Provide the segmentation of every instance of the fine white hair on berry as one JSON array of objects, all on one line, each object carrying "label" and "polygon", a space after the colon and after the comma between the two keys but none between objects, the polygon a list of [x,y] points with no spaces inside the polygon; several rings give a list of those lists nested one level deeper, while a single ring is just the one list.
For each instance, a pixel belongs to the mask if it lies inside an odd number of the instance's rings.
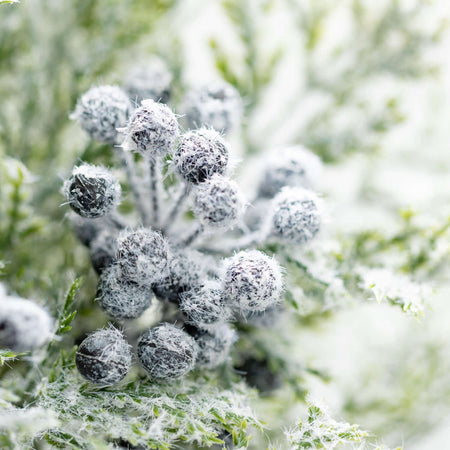
[{"label": "fine white hair on berry", "polygon": [[181,299],[180,308],[187,318],[187,323],[191,324],[198,328],[208,330],[229,319],[231,315],[231,311],[226,304],[222,287],[219,282],[213,281],[208,281],[205,285],[182,294]]},{"label": "fine white hair on berry", "polygon": [[77,103],[75,110],[71,115],[71,118],[77,120],[80,125],[90,136],[94,140],[106,143],[112,144],[116,143],[118,134],[117,128],[125,126],[129,115],[132,108],[131,103],[126,93],[116,86],[107,86],[93,87],[80,97]]},{"label": "fine white hair on berry", "polygon": [[305,147],[300,145],[289,147],[272,153],[267,159],[259,187],[258,193],[260,197],[267,198],[272,198],[281,191],[284,186],[296,187],[303,187],[309,189],[314,188],[320,181],[322,170],[322,162],[320,158]]},{"label": "fine white hair on berry", "polygon": [[169,301],[178,304],[181,300],[180,295],[185,292],[199,286],[204,283],[207,277],[207,272],[201,261],[202,255],[198,252],[194,250],[183,247],[181,248],[175,248],[171,250],[171,257],[169,261],[169,270],[167,276],[153,285],[153,290],[159,299]]},{"label": "fine white hair on berry", "polygon": [[99,386],[105,386],[114,384],[122,380],[127,374],[131,366],[132,356],[130,346],[126,341],[120,331],[112,327],[99,330],[88,336],[80,345],[77,351],[75,361],[79,372],[85,379]]},{"label": "fine white hair on berry", "polygon": [[152,302],[152,291],[146,287],[141,286],[123,276],[118,263],[106,268],[99,279],[97,299],[103,310],[110,316],[116,319],[134,319],[140,317],[147,308],[149,308]]},{"label": "fine white hair on berry", "polygon": [[199,220],[204,225],[211,228],[229,228],[235,225],[241,218],[244,208],[244,203],[242,195],[236,183],[228,178],[215,174],[208,180],[198,185],[195,195],[193,209],[194,214]]},{"label": "fine white hair on berry", "polygon": [[196,184],[203,182],[215,174],[223,175],[226,170],[229,158],[229,150],[226,143],[218,132],[212,129],[202,128],[201,129],[190,131],[181,136],[174,157],[175,166],[178,172],[186,181]]},{"label": "fine white hair on berry", "polygon": [[141,101],[141,106],[133,112],[126,127],[119,130],[126,135],[123,144],[124,150],[134,150],[144,155],[146,154],[153,157],[164,156],[173,149],[179,136],[179,128],[176,116],[168,106],[150,99]]},{"label": "fine white hair on berry", "polygon": [[99,275],[103,270],[112,265],[115,260],[117,249],[117,231],[105,229],[98,234],[90,243],[90,253],[92,265],[95,270]]},{"label": "fine white hair on berry", "polygon": [[141,336],[138,342],[137,354],[141,363],[146,370],[150,377],[160,380],[170,380],[178,378],[186,374],[194,368],[198,351],[198,347],[195,341],[189,334],[172,324],[164,323],[161,325],[149,330]]},{"label": "fine white hair on berry", "polygon": [[117,250],[116,259],[120,266],[124,276],[140,285],[149,286],[163,279],[168,274],[169,266],[169,251],[167,241],[159,232],[153,231],[150,229],[143,228],[131,231],[124,231],[120,233],[117,242]]},{"label": "fine white hair on berry", "polygon": [[97,218],[103,216],[112,210],[119,204],[121,197],[121,188],[118,181],[105,167],[83,164],[73,169],[71,177],[64,182],[63,191],[70,206],[77,214],[87,218]]},{"label": "fine white hair on berry", "polygon": [[34,350],[50,340],[53,335],[53,328],[54,324],[53,320],[46,310],[33,301],[16,297],[3,295],[0,298],[0,347],[4,347],[18,352]]},{"label": "fine white hair on berry", "polygon": [[255,312],[262,311],[281,302],[281,295],[283,290],[282,271],[276,260],[257,250],[250,250],[248,251],[242,251],[231,257],[225,260],[225,275],[223,281],[223,291],[232,304],[234,309],[244,315],[249,315]]},{"label": "fine white hair on berry", "polygon": [[151,58],[149,61],[132,67],[128,73],[124,84],[124,88],[132,101],[139,104],[142,100],[151,99],[158,102],[165,103],[169,101],[171,94],[172,75],[163,61],[158,58]]},{"label": "fine white hair on berry", "polygon": [[236,331],[228,324],[224,323],[206,332],[199,330],[194,336],[194,337],[199,349],[197,359],[197,366],[201,368],[212,369],[224,363],[229,356],[230,350],[232,346],[238,339]]},{"label": "fine white hair on berry", "polygon": [[238,316],[239,321],[245,322],[256,327],[261,328],[271,328],[278,325],[282,320],[285,310],[284,303],[280,303],[269,307],[262,311],[242,313]]},{"label": "fine white hair on berry", "polygon": [[240,124],[243,108],[241,99],[236,89],[229,84],[221,80],[217,80],[208,84],[192,89],[186,96],[184,103],[184,109],[189,128],[198,128],[202,126],[211,127],[221,132],[226,132]]},{"label": "fine white hair on berry", "polygon": [[321,206],[319,197],[312,191],[302,188],[295,188],[285,187],[273,200],[271,221],[270,226],[270,234],[284,242],[295,244],[304,244],[312,240],[320,230],[322,219]]}]

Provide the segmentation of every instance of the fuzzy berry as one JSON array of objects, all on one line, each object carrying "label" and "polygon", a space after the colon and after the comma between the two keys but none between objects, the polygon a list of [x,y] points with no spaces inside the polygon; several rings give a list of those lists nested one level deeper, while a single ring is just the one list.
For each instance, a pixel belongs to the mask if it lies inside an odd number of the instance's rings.
[{"label": "fuzzy berry", "polygon": [[280,267],[274,259],[257,250],[252,250],[248,251],[242,251],[225,261],[225,276],[223,282],[223,290],[225,295],[231,302],[235,310],[246,316],[259,311],[263,311],[270,307],[280,303],[283,286],[282,283],[282,272]]},{"label": "fuzzy berry", "polygon": [[202,128],[197,130],[189,131],[182,136],[176,150],[174,157],[175,166],[178,172],[186,181],[196,184],[203,182],[215,174],[223,175],[226,170],[229,158],[229,151],[227,145],[218,132],[212,129]]},{"label": "fuzzy berry", "polygon": [[115,144],[117,140],[118,134],[117,128],[125,126],[132,107],[128,97],[118,86],[101,86],[99,87],[94,87],[87,91],[78,101],[74,112],[72,113],[71,118],[77,120],[80,125],[90,136],[94,140],[110,144]]},{"label": "fuzzy berry", "polygon": [[171,324],[166,323],[149,330],[139,340],[137,350],[137,354],[141,363],[151,378],[162,380],[170,380],[178,378],[186,374],[194,368],[198,350],[198,347],[193,338],[184,331]]},{"label": "fuzzy berry", "polygon": [[107,268],[102,274],[99,280],[97,299],[103,310],[111,317],[117,319],[134,319],[140,317],[147,308],[149,308],[152,302],[152,294],[150,290],[135,283],[123,276],[119,266],[116,264]]},{"label": "fuzzy berry", "polygon": [[124,338],[122,333],[116,329],[112,328],[98,330],[90,335],[81,343],[77,351],[75,360],[78,370],[83,377],[90,382],[100,386],[105,386],[114,384],[122,380],[127,374],[131,365],[131,352],[130,347]]},{"label": "fuzzy berry", "polygon": [[121,188],[119,183],[115,177],[107,170],[102,167],[83,164],[73,169],[71,177],[64,182],[63,189],[65,195],[68,203],[75,212],[80,215],[87,218],[97,218],[103,216],[112,210],[119,204],[121,196]]}]

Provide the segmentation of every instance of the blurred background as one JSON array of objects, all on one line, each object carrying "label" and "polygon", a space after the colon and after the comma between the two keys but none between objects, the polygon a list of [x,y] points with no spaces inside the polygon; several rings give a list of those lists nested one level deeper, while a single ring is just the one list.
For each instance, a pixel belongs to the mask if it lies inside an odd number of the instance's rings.
[{"label": "blurred background", "polygon": [[[301,143],[313,150],[326,163],[321,190],[327,207],[328,221],[320,252],[332,252],[337,242],[341,256],[349,260],[348,271],[358,271],[363,264],[392,269],[428,286],[431,292],[420,299],[420,318],[408,316],[388,302],[345,297],[337,291],[319,304],[298,291],[300,309],[292,357],[326,371],[330,381],[308,380],[310,394],[327,402],[338,417],[372,431],[386,444],[416,450],[450,447],[450,316],[448,271],[450,211],[450,36],[447,29],[450,7],[447,0],[338,0],[182,0],[97,0],[88,2],[23,0],[20,4],[0,4],[0,243],[1,279],[20,295],[32,297],[54,307],[74,276],[84,275],[81,299],[86,299],[76,323],[81,332],[97,326],[88,302],[95,294],[95,278],[86,251],[74,238],[62,207],[61,181],[79,160],[113,165],[110,148],[91,142],[69,117],[79,96],[94,84],[123,84],[129,70],[155,56],[163,60],[173,75],[172,105],[176,112],[187,89],[220,77],[236,87],[244,100],[244,124],[230,138],[237,165],[236,175],[251,192],[257,180],[258,163],[270,149]],[[303,408],[280,394],[254,403],[273,430],[292,425]],[[407,293],[414,302],[419,295],[412,289]]]}]

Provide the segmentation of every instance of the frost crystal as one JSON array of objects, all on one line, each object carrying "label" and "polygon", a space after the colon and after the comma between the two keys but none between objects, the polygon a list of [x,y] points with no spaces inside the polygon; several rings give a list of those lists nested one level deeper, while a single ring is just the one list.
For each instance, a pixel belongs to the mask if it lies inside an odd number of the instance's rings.
[{"label": "frost crystal", "polygon": [[194,213],[201,223],[212,228],[229,228],[236,224],[241,217],[244,207],[244,203],[240,192],[236,183],[226,178],[219,175],[215,175],[208,180],[198,185],[193,208]]},{"label": "frost crystal", "polygon": [[310,241],[319,232],[321,224],[321,213],[319,205],[319,199],[314,192],[301,188],[292,188],[286,187],[273,199],[273,208],[271,228],[271,235],[287,243],[300,244],[304,244]]},{"label": "frost crystal", "polygon": [[53,337],[53,321],[49,314],[42,307],[30,300],[5,295],[0,298],[0,346],[11,350],[20,352],[33,350],[41,346]]},{"label": "frost crystal", "polygon": [[92,88],[83,95],[78,101],[74,112],[72,113],[71,118],[77,120],[80,125],[94,140],[115,145],[118,134],[117,128],[125,126],[131,109],[131,104],[126,93],[116,86],[101,86]]},{"label": "frost crystal", "polygon": [[145,64],[136,66],[130,70],[124,84],[124,88],[130,97],[130,99],[138,104],[145,99],[151,99],[158,102],[165,103],[169,101],[171,94],[171,90],[172,76],[164,63],[160,60],[155,58]]},{"label": "frost crystal", "polygon": [[126,150],[133,149],[142,154],[147,154],[153,157],[165,155],[172,150],[179,135],[179,129],[176,117],[169,107],[150,99],[148,100],[143,100],[140,107],[134,111],[126,127],[119,130],[125,134],[125,140],[123,145]]},{"label": "frost crystal", "polygon": [[234,87],[223,81],[216,81],[201,87],[193,89],[187,94],[185,101],[185,112],[189,127],[194,128],[198,128],[204,126],[211,127],[221,132],[226,132],[237,126],[241,122],[242,108],[242,102],[239,94]]},{"label": "frost crystal", "polygon": [[147,229],[143,228],[132,231],[124,231],[119,235],[118,240],[117,260],[124,275],[139,285],[148,286],[163,279],[168,274],[169,264],[168,246],[164,237],[160,233]]},{"label": "frost crystal", "polygon": [[267,161],[259,187],[258,193],[260,197],[267,198],[273,198],[284,186],[297,187],[301,187],[311,189],[317,186],[321,176],[322,168],[322,164],[321,159],[303,146],[296,146],[287,148],[271,154]]},{"label": "frost crystal", "polygon": [[215,174],[223,175],[227,167],[229,156],[229,151],[227,145],[218,132],[212,129],[200,128],[202,129],[190,131],[182,136],[179,143],[174,156],[175,167],[180,175],[187,181],[196,184],[203,182]]},{"label": "frost crystal", "polygon": [[74,168],[72,172],[72,176],[64,182],[63,190],[69,204],[76,213],[87,218],[95,218],[103,216],[115,208],[120,203],[121,191],[120,184],[112,174],[103,167],[86,164]]},{"label": "frost crystal", "polygon": [[225,276],[223,282],[223,290],[226,297],[232,302],[233,308],[245,316],[250,315],[255,312],[262,311],[281,302],[282,287],[282,274],[281,269],[276,261],[259,251],[255,250],[249,251],[241,251],[234,256],[225,260]]},{"label": "frost crystal", "polygon": [[80,345],[76,354],[76,365],[81,375],[89,381],[97,385],[103,386],[115,384],[123,379],[127,374],[131,365],[131,351],[121,332],[116,329],[111,327],[111,328],[99,330],[87,337]]},{"label": "frost crystal", "polygon": [[194,368],[198,350],[197,345],[192,337],[184,331],[171,324],[165,323],[148,331],[139,339],[137,353],[141,363],[151,377],[156,379],[165,380],[175,379],[184,375]]},{"label": "frost crystal", "polygon": [[117,319],[134,319],[139,317],[151,305],[152,299],[151,290],[135,283],[124,277],[119,267],[116,263],[105,270],[99,280],[98,293],[98,301],[103,310],[110,316]]}]

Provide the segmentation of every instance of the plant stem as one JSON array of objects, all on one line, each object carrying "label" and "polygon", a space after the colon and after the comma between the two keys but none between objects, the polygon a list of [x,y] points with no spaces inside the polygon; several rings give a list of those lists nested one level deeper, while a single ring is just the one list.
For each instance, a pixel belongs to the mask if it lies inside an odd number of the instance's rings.
[{"label": "plant stem", "polygon": [[182,210],[181,207],[182,207],[190,192],[191,188],[189,184],[185,183],[179,190],[174,201],[170,210],[165,220],[164,224],[162,228],[166,233],[171,227]]}]

